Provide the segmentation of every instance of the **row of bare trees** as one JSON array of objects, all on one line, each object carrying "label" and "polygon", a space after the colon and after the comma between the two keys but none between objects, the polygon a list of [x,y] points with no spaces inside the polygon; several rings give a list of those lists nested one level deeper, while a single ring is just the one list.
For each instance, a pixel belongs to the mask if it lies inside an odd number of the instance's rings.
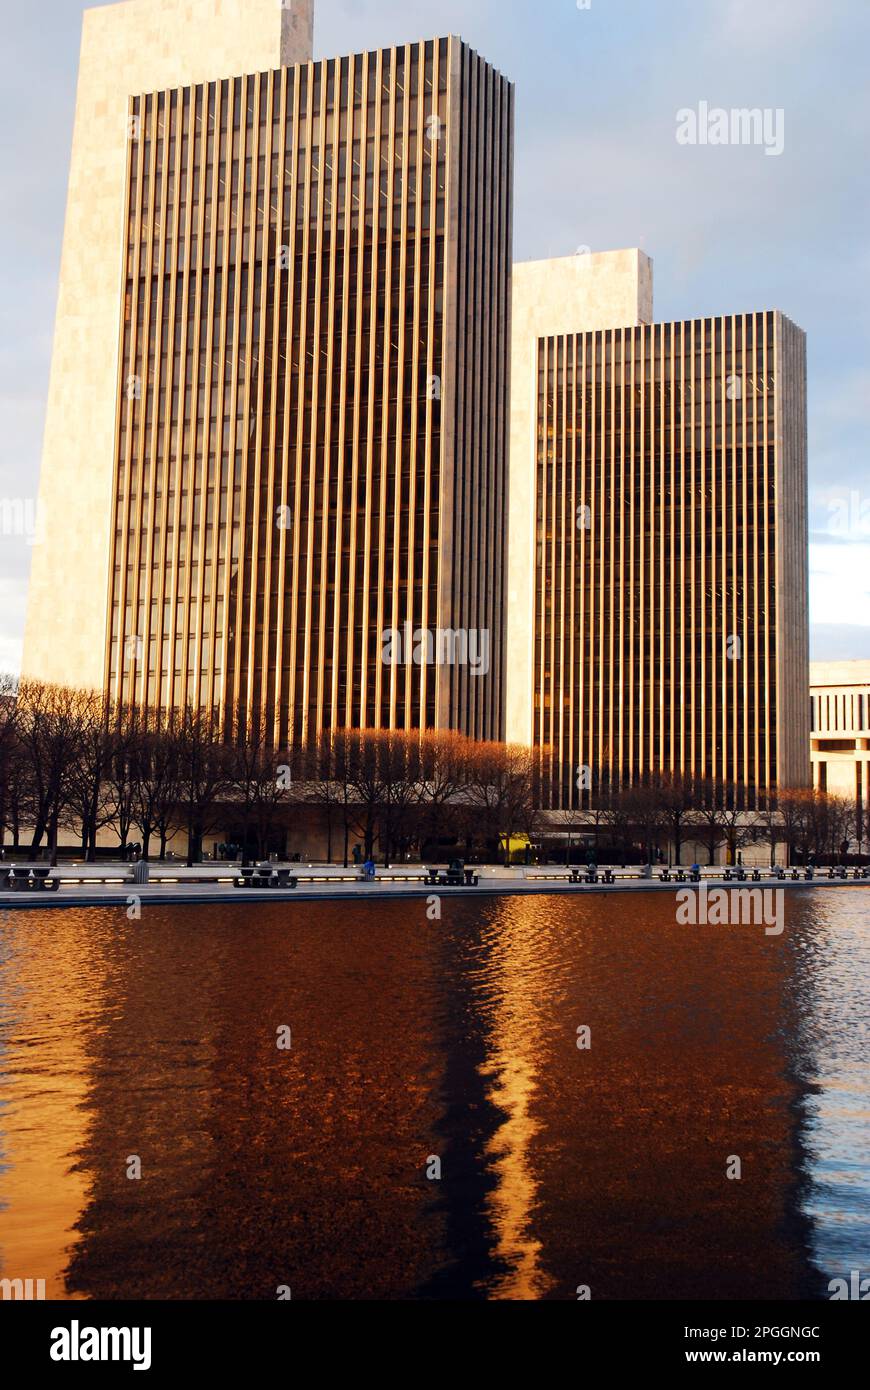
[{"label": "row of bare trees", "polygon": [[169,840],[181,829],[204,832],[211,818],[211,796],[226,785],[228,766],[222,752],[213,744],[205,717],[189,709],[167,718],[150,718],[135,711],[115,711],[96,693],[24,680],[17,688],[6,678],[0,698],[0,837],[9,833],[17,845],[27,836],[34,855],[46,847],[54,863],[61,830],[76,832],[84,858],[94,860],[100,832],[113,830],[123,853],[138,829],[146,851],[158,840],[162,858]]},{"label": "row of bare trees", "polygon": [[459,843],[470,853],[474,846],[501,847],[506,856],[512,836],[532,837],[540,800],[535,758],[531,750],[508,745],[474,742],[457,733],[364,732],[348,730],[325,736],[318,747],[300,758],[307,802],[323,806],[328,834],[327,857],[332,858],[333,827],[341,837],[342,857],[347,864],[350,839],[358,837],[368,857],[378,848],[386,860],[432,844]]},{"label": "row of bare trees", "polygon": [[27,837],[32,855],[46,849],[55,863],[61,831],[73,832],[87,861],[95,860],[98,840],[114,833],[122,855],[136,836],[145,857],[157,849],[163,859],[175,834],[185,835],[190,864],[200,859],[205,836],[237,829],[242,842],[262,858],[276,831],[285,832],[293,817],[318,806],[326,832],[330,860],[338,836],[346,863],[351,841],[361,840],[367,857],[379,852],[387,859],[440,840],[496,845],[516,832],[531,834],[538,798],[532,752],[501,745],[475,743],[458,734],[340,731],[324,735],[316,746],[285,752],[274,750],[265,721],[238,714],[226,731],[212,712],[189,707],[169,713],[112,708],[96,694],[25,680],[18,686],[7,678],[0,686],[0,845],[9,834],[17,846]]},{"label": "row of bare trees", "polygon": [[554,818],[564,832],[609,843],[625,858],[638,853],[650,863],[663,850],[679,865],[685,844],[704,845],[711,866],[723,850],[732,864],[749,845],[767,845],[772,863],[779,846],[786,845],[790,860],[840,859],[853,850],[860,851],[867,824],[859,803],[818,790],[807,789],[781,790],[775,797],[763,798],[761,809],[749,809],[728,783],[659,773],[631,787],[621,787],[604,774],[590,809],[556,813]]},{"label": "row of bare trees", "polygon": [[[778,804],[780,827],[779,836],[788,846],[791,859],[805,863],[812,859],[826,859],[833,862],[843,859],[855,849],[861,855],[867,830],[866,811],[860,802],[820,790],[798,790],[781,793]],[[773,812],[767,811],[759,816],[764,838],[770,843]]]},{"label": "row of bare trees", "polygon": [[617,776],[596,768],[591,805],[581,811],[540,813],[542,787],[533,750],[471,741],[458,734],[334,731],[304,750],[275,751],[265,722],[238,712],[226,731],[212,712],[189,707],[170,713],[113,709],[97,694],[0,677],[0,844],[28,840],[32,854],[46,850],[56,863],[59,834],[74,835],[86,860],[95,860],[98,841],[114,834],[122,854],[133,840],[163,858],[176,834],[186,837],[189,863],[198,860],[208,834],[236,834],[244,847],[262,858],[277,834],[280,840],[296,816],[307,825],[317,807],[330,861],[336,849],[347,863],[351,844],[360,842],[367,857],[397,858],[439,844],[508,852],[512,837],[542,840],[556,827],[564,839],[567,858],[579,842],[608,846],[615,854],[652,861],[665,848],[678,864],[687,843],[704,845],[711,865],[723,847],[732,863],[748,844],[787,845],[792,859],[837,858],[864,834],[857,804],[813,790],[783,792],[763,809],[750,811],[726,784],[661,774],[630,787],[619,787]]}]

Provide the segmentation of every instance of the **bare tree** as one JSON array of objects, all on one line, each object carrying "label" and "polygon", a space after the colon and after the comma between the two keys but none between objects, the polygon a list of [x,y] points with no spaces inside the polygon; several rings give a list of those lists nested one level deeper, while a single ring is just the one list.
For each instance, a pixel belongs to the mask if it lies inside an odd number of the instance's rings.
[{"label": "bare tree", "polygon": [[855,805],[844,798],[832,796],[822,790],[805,788],[782,791],[779,796],[779,807],[783,818],[784,832],[792,856],[807,864],[820,857],[830,857],[833,863],[841,856],[843,843],[851,839],[855,818]]},{"label": "bare tree", "polygon": [[769,861],[771,869],[775,866],[777,846],[786,839],[783,814],[779,807],[776,795],[771,793],[762,797],[760,805],[754,816],[759,840],[769,846],[770,854]]},{"label": "bare tree", "polygon": [[625,867],[634,842],[634,805],[630,791],[619,785],[613,777],[608,777],[606,781],[606,799],[602,801],[601,822],[609,829],[611,840],[621,848],[623,865]]},{"label": "bare tree", "polygon": [[350,836],[354,823],[354,791],[353,780],[357,743],[357,736],[350,730],[337,730],[332,733],[330,740],[329,758],[330,794],[334,796],[340,809],[343,832],[343,864],[346,869],[349,862]]},{"label": "bare tree", "polygon": [[668,772],[653,780],[651,785],[659,800],[662,822],[668,833],[673,850],[673,859],[676,866],[681,866],[681,849],[688,830],[693,821],[698,799],[698,788],[693,779],[680,773]]},{"label": "bare tree", "polygon": [[289,754],[279,753],[272,746],[268,722],[265,716],[255,712],[249,715],[243,706],[236,706],[231,726],[231,741],[226,751],[227,790],[231,798],[234,815],[242,822],[244,843],[243,850],[244,862],[247,863],[247,847],[252,831],[256,842],[258,859],[264,859],[273,832],[279,821],[281,808],[289,804],[293,775]]},{"label": "bare tree", "polygon": [[366,859],[373,858],[385,796],[383,763],[380,754],[380,734],[374,730],[349,731],[346,737],[347,766],[345,772],[350,823],[363,840]]},{"label": "bare tree", "polygon": [[828,856],[832,864],[845,860],[854,835],[857,818],[857,804],[852,800],[829,793],[817,791],[809,803],[810,822],[816,850]]},{"label": "bare tree", "polygon": [[425,734],[421,740],[420,749],[422,788],[420,833],[423,840],[435,842],[460,829],[461,816],[460,803],[469,779],[470,760],[474,746],[461,732],[439,731]]},{"label": "bare tree", "polygon": [[107,702],[94,692],[81,692],[78,696],[79,716],[79,737],[76,757],[69,769],[69,791],[67,807],[71,821],[78,827],[83,858],[90,863],[95,862],[98,833],[113,820],[110,779],[116,746],[116,734]]},{"label": "bare tree", "polygon": [[720,808],[719,821],[727,851],[728,863],[733,865],[738,863],[742,849],[758,837],[758,829],[747,818],[747,812],[732,800]]},{"label": "bare tree", "polygon": [[183,809],[188,842],[187,864],[189,868],[201,859],[203,838],[215,825],[220,814],[221,801],[229,790],[226,747],[216,736],[219,725],[217,712],[188,705],[173,719],[173,730],[177,743],[179,801]]},{"label": "bare tree", "polygon": [[652,865],[662,835],[666,828],[666,823],[661,804],[657,785],[652,781],[637,783],[622,790],[621,797],[624,812],[638,838],[648,866]]},{"label": "bare tree", "polygon": [[423,770],[419,735],[400,731],[384,731],[378,738],[378,747],[383,795],[380,819],[380,839],[385,866],[389,865],[391,855],[395,848],[403,856],[419,833],[419,809],[424,793]]},{"label": "bare tree", "polygon": [[47,837],[50,863],[57,864],[58,830],[62,818],[69,806],[72,794],[71,774],[79,757],[82,737],[82,693],[70,688],[23,680],[19,689],[20,741],[29,766],[33,800],[31,810],[33,829],[31,854],[39,853],[43,838]]},{"label": "bare tree", "polygon": [[534,751],[521,746],[478,743],[471,753],[467,800],[470,817],[478,821],[488,838],[502,842],[505,864],[510,860],[510,844],[515,832],[533,829],[536,810],[536,759]]},{"label": "bare tree", "polygon": [[715,866],[718,849],[725,843],[725,834],[722,821],[722,808],[728,798],[721,782],[713,778],[699,780],[697,796],[698,802],[695,819],[695,828],[698,839],[704,843],[707,850],[709,866]]},{"label": "bare tree", "polygon": [[18,688],[17,680],[11,675],[0,673],[0,853],[4,845],[6,831],[14,814],[14,799],[13,784],[16,779],[20,764],[19,749],[19,713],[17,700]]},{"label": "bare tree", "polygon": [[[112,825],[118,836],[122,856],[126,857],[133,827],[139,825],[138,816],[140,805],[140,778],[147,738],[148,714],[137,709],[117,709],[111,717],[112,745],[106,784],[110,810],[107,823]],[[147,858],[148,847],[143,833],[143,856]]]},{"label": "bare tree", "polygon": [[344,819],[344,866],[348,861],[349,821],[348,810],[349,805],[348,760],[348,742],[345,731],[324,729],[316,744],[309,747],[304,754],[297,754],[299,773],[304,785],[306,802],[321,807],[324,811],[327,834],[327,862],[332,862],[334,823],[337,815]]},{"label": "bare tree", "polygon": [[[602,831],[607,830],[613,839],[615,830],[619,830],[620,824],[619,808],[622,798],[622,789],[619,784],[618,775],[608,762],[596,761],[587,768],[580,768],[581,772],[589,774],[589,787],[587,791],[578,785],[582,801],[586,808],[583,814],[583,824],[587,834],[594,838],[595,856],[599,857]],[[624,857],[625,853],[624,835],[619,837]]]},{"label": "bare tree", "polygon": [[143,857],[148,858],[152,838],[157,837],[160,845],[159,856],[161,861],[165,860],[168,841],[176,831],[183,827],[179,803],[180,796],[178,742],[173,720],[155,711],[145,713],[140,723],[139,736],[130,751],[130,773],[133,819],[142,836]]},{"label": "bare tree", "polygon": [[807,831],[808,823],[808,802],[813,794],[806,789],[786,789],[778,791],[777,804],[782,823],[782,837],[786,844],[788,862],[792,863],[797,853],[803,853],[805,861],[809,852]]}]

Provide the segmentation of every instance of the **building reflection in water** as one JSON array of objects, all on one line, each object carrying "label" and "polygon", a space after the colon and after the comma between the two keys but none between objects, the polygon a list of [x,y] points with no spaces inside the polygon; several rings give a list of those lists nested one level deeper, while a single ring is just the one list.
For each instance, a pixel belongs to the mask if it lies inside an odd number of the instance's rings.
[{"label": "building reflection in water", "polygon": [[486,1206],[493,1230],[495,1262],[505,1273],[487,1283],[492,1297],[512,1299],[536,1299],[542,1296],[550,1283],[540,1270],[541,1242],[534,1233],[538,1188],[534,1173],[533,1146],[541,1125],[534,1117],[534,1104],[539,1085],[546,1084],[545,1063],[540,1051],[547,1003],[557,985],[559,962],[542,938],[533,902],[527,898],[503,903],[482,943],[491,997],[490,1059],[481,1066],[490,1102],[504,1117],[484,1149],[484,1156],[496,1180]]},{"label": "building reflection in water", "polygon": [[815,895],[802,911],[802,930],[791,932],[788,945],[794,959],[789,975],[794,1029],[789,1043],[795,1074],[801,1090],[801,1138],[807,1178],[802,1194],[803,1207],[811,1223],[813,1263],[821,1272],[826,1292],[831,1278],[849,1278],[853,1270],[870,1276],[870,1179],[866,1157],[870,1150],[870,1094],[867,1059],[870,1054],[870,904],[866,892],[852,891],[843,895]]},{"label": "building reflection in water", "polygon": [[[442,898],[442,921],[428,921],[425,902],[153,908],[136,924],[114,911],[21,913],[2,936],[7,955],[2,1033],[7,1090],[0,1237],[5,1274],[53,1278],[53,1292],[72,1297],[273,1298],[287,1285],[295,1298],[571,1298],[586,1284],[595,1298],[800,1298],[819,1292],[809,1214],[847,1233],[841,1252],[858,1253],[865,1181],[815,1183],[818,1154],[843,1167],[867,1114],[867,1084],[852,1067],[849,1004],[836,1017],[828,1001],[831,981],[843,986],[836,921],[851,899],[807,897],[792,905],[782,939],[755,928],[678,927],[671,895],[591,895],[573,898]],[[869,951],[857,928],[848,939],[866,991]],[[839,1127],[837,1093],[847,1086],[850,1128]],[[742,1160],[741,1181],[725,1177],[729,1156]],[[429,1156],[441,1159],[441,1181],[426,1179]],[[141,1181],[126,1177],[131,1155],[142,1159]],[[591,1028],[591,1050],[576,1048],[580,1026]],[[289,1052],[275,1046],[281,1026],[292,1029]]]},{"label": "building reflection in water", "polygon": [[[473,1193],[445,1182],[443,1196],[455,1263],[437,1275],[430,1290],[439,1295],[570,1298],[585,1284],[595,1298],[801,1298],[819,1290],[809,1259],[809,1225],[804,1215],[806,1159],[800,1141],[806,1092],[791,1049],[803,1045],[794,1012],[796,957],[790,946],[753,928],[678,927],[672,898],[619,899],[591,895],[581,900],[531,898],[499,902],[489,910],[479,933],[469,920],[462,935],[444,935],[444,978],[465,982],[446,1011],[442,1042],[449,1057],[462,1038],[465,1062],[476,1055],[477,1092],[466,1067],[447,1066],[456,1084],[448,1099],[447,1158],[479,1174]],[[577,1050],[577,1028],[591,1028],[591,1050]],[[741,1181],[728,1181],[727,1165],[734,1156],[742,1163]]]}]

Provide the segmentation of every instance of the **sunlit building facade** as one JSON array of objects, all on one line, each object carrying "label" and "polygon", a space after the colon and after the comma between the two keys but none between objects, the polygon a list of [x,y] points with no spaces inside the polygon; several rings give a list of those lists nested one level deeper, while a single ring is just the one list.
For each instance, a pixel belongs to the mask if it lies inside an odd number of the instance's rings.
[{"label": "sunlit building facade", "polygon": [[104,690],[124,706],[215,708],[223,721],[263,719],[276,746],[301,745],[337,728],[447,729],[538,747],[553,808],[583,807],[606,779],[624,786],[664,771],[737,786],[745,804],[809,780],[805,337],[779,312],[654,324],[651,261],[635,249],[512,266],[514,88],[456,37],[313,62],[313,0],[282,6],[271,0],[132,0],[86,12],[40,499],[46,544],[35,547],[24,657],[26,676]]},{"label": "sunlit building facade", "polygon": [[[77,94],[38,501],[40,543],[33,546],[23,658],[25,676],[95,690],[104,685],[109,581],[114,523],[114,476],[118,436],[117,402],[120,376],[120,331],[129,284],[126,254],[128,218],[124,188],[131,151],[131,97],[205,82],[224,74],[261,71],[309,61],[313,51],[313,0],[294,0],[290,7],[273,0],[249,0],[233,5],[225,0],[127,0],[83,11]],[[167,215],[156,203],[156,218]]]},{"label": "sunlit building facade", "polygon": [[533,699],[534,689],[537,526],[539,354],[539,338],[637,326],[653,322],[653,262],[639,249],[593,252],[584,247],[577,255],[539,261],[514,262],[512,292],[509,535],[507,634],[509,657],[505,677],[506,741],[528,747],[533,743]]},{"label": "sunlit building facade", "polygon": [[811,665],[811,721],[813,785],[819,790],[854,801],[858,806],[861,823],[866,827],[867,809],[870,804],[870,660],[815,662]]},{"label": "sunlit building facade", "polygon": [[[456,728],[485,739],[500,736],[506,477],[512,126],[512,87],[459,40],[444,39],[133,98],[127,187],[127,264],[118,404],[114,539],[106,665],[110,694],[124,701],[168,707],[187,703],[265,715],[279,744],[305,742],[329,727]],[[420,659],[426,645],[410,640],[384,660],[384,634],[458,631],[486,634],[487,670],[456,662]]]},{"label": "sunlit building facade", "polygon": [[661,772],[734,788],[739,802],[750,808],[780,787],[806,785],[809,780],[806,390],[805,336],[780,313],[760,313],[538,338],[536,535],[532,680],[533,741],[540,749],[554,808],[588,807],[602,787],[633,785]]}]

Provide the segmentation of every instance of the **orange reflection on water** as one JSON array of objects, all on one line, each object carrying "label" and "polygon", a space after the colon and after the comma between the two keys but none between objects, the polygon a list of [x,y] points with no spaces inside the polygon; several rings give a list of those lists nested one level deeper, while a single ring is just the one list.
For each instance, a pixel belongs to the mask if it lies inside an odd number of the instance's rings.
[{"label": "orange reflection on water", "polygon": [[70,949],[70,935],[51,931],[49,922],[25,936],[18,930],[25,914],[0,913],[0,1021],[7,1044],[6,1054],[0,1052],[0,1089],[3,1137],[0,1158],[0,1265],[4,1278],[45,1280],[45,1298],[67,1297],[64,1274],[71,1249],[79,1239],[75,1227],[87,1199],[88,1176],[74,1165],[85,1121],[84,1105],[89,1082],[86,1034],[80,1022],[96,1014],[105,984],[98,965],[82,974],[79,949]]},{"label": "orange reflection on water", "polygon": [[497,1181],[487,1200],[487,1212],[494,1231],[496,1260],[507,1267],[506,1272],[487,1284],[488,1297],[500,1299],[539,1299],[552,1282],[540,1268],[541,1243],[531,1232],[538,1189],[531,1161],[532,1144],[541,1127],[531,1114],[533,1101],[541,1080],[542,993],[542,941],[538,929],[540,913],[531,899],[516,899],[500,912],[485,941],[487,982],[492,993],[491,1060],[479,1067],[481,1075],[489,1080],[488,1099],[506,1116],[483,1150]]},{"label": "orange reflection on water", "polygon": [[[865,893],[790,898],[785,935],[772,939],[752,928],[681,927],[668,893],[523,899],[445,898],[442,920],[429,922],[424,901],[155,908],[134,925],[118,910],[27,911],[0,922],[0,1069],[3,1073],[0,1245],[4,1277],[45,1278],[49,1296],[120,1298],[263,1298],[289,1283],[295,1299],[568,1298],[587,1283],[594,1298],[802,1298],[817,1287],[810,1254],[820,1224],[829,1232],[822,1268],[859,1267],[867,1184],[856,1170],[868,1105],[861,1033],[870,983]],[[128,1181],[124,1159],[142,1154],[143,1180]],[[743,1159],[743,1180],[727,1181],[726,1160],[734,1153]],[[276,1051],[276,1028],[292,1027],[292,1050]],[[442,1181],[426,1178],[431,1155],[443,1159]],[[579,1025],[591,1028],[591,1051],[576,1048]]]}]

